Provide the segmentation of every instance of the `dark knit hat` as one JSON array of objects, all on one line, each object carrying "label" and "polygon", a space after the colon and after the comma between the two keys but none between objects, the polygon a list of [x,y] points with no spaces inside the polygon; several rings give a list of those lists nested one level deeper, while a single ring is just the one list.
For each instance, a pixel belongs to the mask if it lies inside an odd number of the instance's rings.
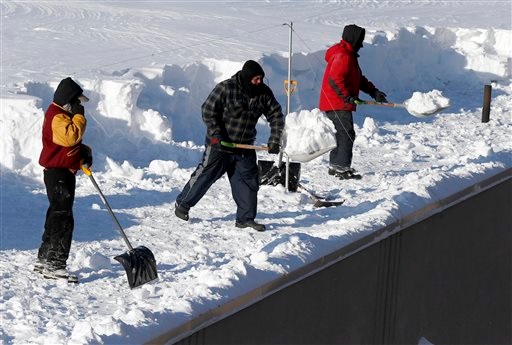
[{"label": "dark knit hat", "polygon": [[83,89],[74,81],[69,77],[67,77],[60,82],[54,94],[54,102],[59,105],[63,106],[68,103],[72,103],[80,97],[84,101],[88,100],[83,94]]},{"label": "dark knit hat", "polygon": [[244,64],[241,71],[242,76],[244,79],[249,81],[256,76],[262,75],[260,76],[264,77],[265,74],[261,66],[257,62],[252,60],[247,60]]}]

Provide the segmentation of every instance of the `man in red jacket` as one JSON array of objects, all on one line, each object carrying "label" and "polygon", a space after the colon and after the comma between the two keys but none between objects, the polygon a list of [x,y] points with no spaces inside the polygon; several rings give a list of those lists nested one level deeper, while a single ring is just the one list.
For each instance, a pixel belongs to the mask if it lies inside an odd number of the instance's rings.
[{"label": "man in red jacket", "polygon": [[40,165],[44,167],[44,181],[49,202],[42,240],[34,270],[42,273],[45,278],[52,279],[61,279],[71,282],[77,282],[77,278],[66,270],[66,264],[70,250],[74,225],[74,221],[72,209],[74,200],[76,181],[75,175],[82,163],[91,166],[92,162],[92,153],[90,148],[81,142],[86,128],[86,120],[81,102],[85,102],[89,99],[84,96],[82,88],[69,77],[60,82],[54,94],[54,99],[46,111],[42,131],[42,138],[43,146],[39,161]]},{"label": "man in red jacket", "polygon": [[356,173],[351,166],[353,144],[355,139],[352,112],[356,110],[356,104],[360,102],[359,95],[360,90],[368,94],[378,102],[387,102],[385,93],[380,91],[363,75],[358,63],[358,51],[362,48],[365,34],[365,29],[353,24],[344,27],[341,41],[331,47],[326,51],[325,58],[327,64],[324,74],[320,95],[319,107],[334,124],[337,132],[336,136],[337,146],[330,154],[329,174],[342,179],[361,179],[361,175]]}]

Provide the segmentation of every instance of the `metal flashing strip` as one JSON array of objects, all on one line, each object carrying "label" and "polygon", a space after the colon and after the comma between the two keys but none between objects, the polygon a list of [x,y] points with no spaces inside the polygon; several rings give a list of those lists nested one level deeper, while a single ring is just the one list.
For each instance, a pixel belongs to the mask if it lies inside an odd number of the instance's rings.
[{"label": "metal flashing strip", "polygon": [[199,330],[238,312],[279,291],[326,268],[379,242],[450,207],[512,178],[512,167],[501,172],[434,203],[427,205],[419,210],[415,211],[376,231],[312,262],[278,278],[254,289],[218,307],[200,315],[182,325],[148,341],[147,344],[172,344],[191,335]]}]

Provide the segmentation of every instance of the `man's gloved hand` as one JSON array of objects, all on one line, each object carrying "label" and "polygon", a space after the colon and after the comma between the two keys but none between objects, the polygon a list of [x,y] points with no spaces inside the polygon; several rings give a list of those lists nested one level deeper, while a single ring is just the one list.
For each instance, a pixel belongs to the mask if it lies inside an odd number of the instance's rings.
[{"label": "man's gloved hand", "polygon": [[271,154],[278,154],[280,151],[280,145],[276,143],[272,142],[268,144],[268,153]]},{"label": "man's gloved hand", "polygon": [[85,111],[83,105],[79,102],[81,101],[76,101],[75,103],[71,104],[71,112],[73,115],[78,114],[85,115]]},{"label": "man's gloved hand", "polygon": [[388,102],[386,98],[387,95],[383,92],[377,89],[375,91],[374,90],[370,96],[375,99],[376,102],[383,103],[388,103]]},{"label": "man's gloved hand", "polygon": [[85,165],[90,168],[92,166],[93,162],[93,160],[92,151],[90,147],[84,144],[81,144],[80,151],[81,164],[84,165]]},{"label": "man's gloved hand", "polygon": [[364,103],[364,101],[363,101],[357,97],[348,96],[346,97],[345,98],[345,102],[351,104],[356,105]]},{"label": "man's gloved hand", "polygon": [[213,137],[209,137],[209,145],[212,147],[219,149],[221,148],[221,144],[220,143],[222,139],[220,136],[211,136]]}]

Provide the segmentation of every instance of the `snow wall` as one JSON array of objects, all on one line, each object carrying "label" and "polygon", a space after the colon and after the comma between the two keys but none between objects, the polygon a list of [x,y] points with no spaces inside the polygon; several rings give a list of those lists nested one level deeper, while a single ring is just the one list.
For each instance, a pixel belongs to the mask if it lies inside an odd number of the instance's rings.
[{"label": "snow wall", "polygon": [[[118,161],[128,160],[138,166],[146,167],[154,160],[176,161],[183,168],[194,167],[199,159],[199,151],[189,149],[203,144],[205,131],[200,112],[201,105],[215,84],[229,77],[242,67],[243,62],[207,60],[183,66],[169,65],[123,70],[91,79],[76,77],[91,100],[85,107],[89,121],[85,141],[93,145],[96,170],[106,166],[109,157]],[[396,32],[368,32],[360,60],[365,74],[377,87],[386,92],[390,101],[399,103],[410,97],[414,91],[426,92],[435,89],[443,90],[444,95],[451,99],[454,111],[475,109],[481,106],[483,84],[510,78],[512,67],[512,33],[506,30],[488,29],[475,30],[416,27],[400,29]],[[59,80],[47,81],[27,81],[16,94],[6,95],[1,100],[1,165],[24,176],[42,180],[42,172],[37,162],[41,147],[40,136],[43,114],[52,97]],[[291,98],[290,112],[317,108],[319,89],[325,66],[323,50],[317,52],[293,54],[292,78],[299,83]],[[286,103],[283,81],[287,78],[288,57],[281,54],[263,55],[259,60],[266,72],[266,80],[285,109]],[[360,106],[354,120],[360,127],[365,117],[374,117],[382,121],[405,123],[430,120],[413,118],[402,109],[391,110]],[[269,129],[261,121],[258,137],[259,143],[266,143]]]}]

